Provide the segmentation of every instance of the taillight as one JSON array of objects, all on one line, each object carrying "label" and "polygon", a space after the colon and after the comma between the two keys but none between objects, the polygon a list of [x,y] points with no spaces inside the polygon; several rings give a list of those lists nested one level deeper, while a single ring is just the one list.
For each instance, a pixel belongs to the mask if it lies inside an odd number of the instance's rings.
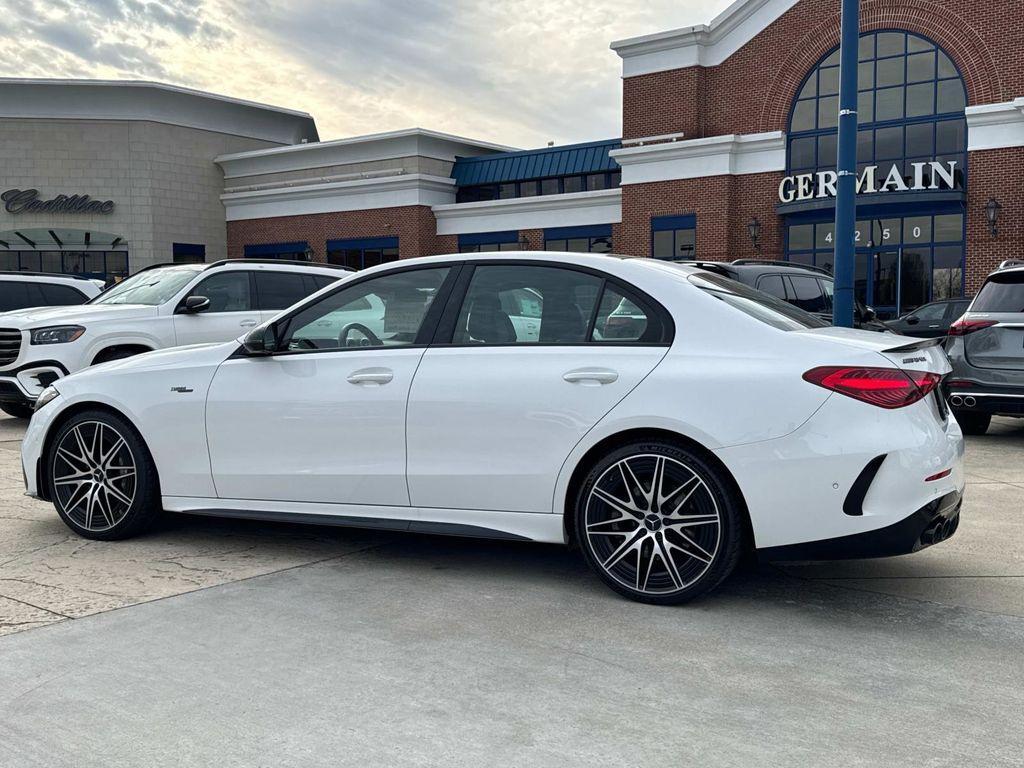
[{"label": "taillight", "polygon": [[992,320],[970,319],[962,317],[950,327],[949,336],[964,336],[977,331],[996,325],[998,321]]},{"label": "taillight", "polygon": [[803,375],[804,380],[850,397],[887,409],[901,408],[912,404],[922,399],[935,389],[941,379],[939,375],[931,372],[907,371],[891,368],[825,366],[812,369]]}]

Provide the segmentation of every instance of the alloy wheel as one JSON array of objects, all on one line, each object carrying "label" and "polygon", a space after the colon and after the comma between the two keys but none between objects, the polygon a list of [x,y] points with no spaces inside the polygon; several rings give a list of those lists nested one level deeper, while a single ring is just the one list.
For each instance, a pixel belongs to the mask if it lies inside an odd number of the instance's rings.
[{"label": "alloy wheel", "polygon": [[663,455],[639,454],[618,461],[603,472],[589,492],[585,510],[585,530],[590,548],[599,567],[610,577],[627,588],[652,595],[678,592],[697,582],[711,566],[719,549],[722,533],[721,516],[714,496],[704,479],[684,463]]},{"label": "alloy wheel", "polygon": [[89,531],[97,532],[110,530],[122,520],[130,509],[135,498],[137,483],[137,468],[134,456],[123,435],[110,425],[97,421],[85,421],[75,425],[61,438],[53,454],[53,481],[55,500],[66,516],[78,526]]}]

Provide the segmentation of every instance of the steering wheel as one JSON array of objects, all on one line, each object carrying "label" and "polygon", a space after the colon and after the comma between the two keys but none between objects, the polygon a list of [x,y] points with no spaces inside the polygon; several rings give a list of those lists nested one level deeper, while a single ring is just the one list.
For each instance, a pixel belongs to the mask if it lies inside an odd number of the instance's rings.
[{"label": "steering wheel", "polygon": [[360,332],[369,341],[368,345],[379,346],[383,345],[381,339],[370,329],[362,323],[352,322],[345,326],[338,335],[339,346],[344,347],[350,346],[348,338],[350,333],[354,330]]}]

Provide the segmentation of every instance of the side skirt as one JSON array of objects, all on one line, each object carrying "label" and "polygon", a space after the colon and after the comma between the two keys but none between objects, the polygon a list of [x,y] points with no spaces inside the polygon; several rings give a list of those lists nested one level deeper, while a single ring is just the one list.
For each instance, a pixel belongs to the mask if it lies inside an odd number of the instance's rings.
[{"label": "side skirt", "polygon": [[284,502],[259,500],[220,499],[164,496],[162,500],[164,509],[175,512],[204,516],[391,530],[470,537],[555,543],[565,543],[561,516],[554,514],[402,507],[383,507],[302,502]]}]

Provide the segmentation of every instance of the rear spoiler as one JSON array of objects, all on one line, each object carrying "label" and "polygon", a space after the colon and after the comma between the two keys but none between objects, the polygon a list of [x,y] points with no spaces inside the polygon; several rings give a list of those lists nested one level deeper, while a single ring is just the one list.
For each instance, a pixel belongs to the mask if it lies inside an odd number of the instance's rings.
[{"label": "rear spoiler", "polygon": [[922,339],[918,341],[911,343],[883,350],[883,354],[891,353],[896,354],[917,351],[936,346],[940,346],[944,343],[945,339],[941,338]]}]

